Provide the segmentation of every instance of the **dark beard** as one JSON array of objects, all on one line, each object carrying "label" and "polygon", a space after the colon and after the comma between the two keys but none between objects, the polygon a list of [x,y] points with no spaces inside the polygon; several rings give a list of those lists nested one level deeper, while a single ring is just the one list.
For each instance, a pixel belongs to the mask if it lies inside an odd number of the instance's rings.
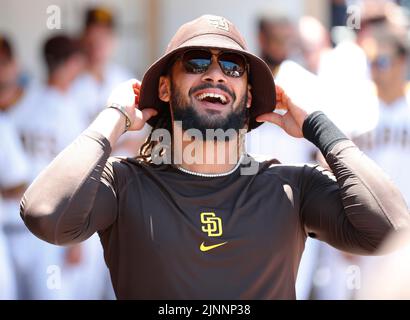
[{"label": "dark beard", "polygon": [[[206,140],[206,130],[209,129],[214,130],[221,129],[225,132],[232,128],[239,135],[239,130],[244,128],[248,121],[249,115],[249,110],[246,106],[248,95],[246,91],[235,111],[231,112],[224,118],[208,118],[205,116],[200,116],[192,105],[184,102],[183,98],[180,92],[172,84],[171,93],[171,101],[170,101],[174,117],[174,121],[182,121],[182,128],[184,131],[195,128],[199,130],[202,134],[203,139]],[[228,91],[219,85],[215,86],[209,85],[203,85],[193,90],[193,92],[207,88],[214,88],[216,87],[222,90]],[[231,94],[234,98],[233,103],[235,102],[236,97]]]}]

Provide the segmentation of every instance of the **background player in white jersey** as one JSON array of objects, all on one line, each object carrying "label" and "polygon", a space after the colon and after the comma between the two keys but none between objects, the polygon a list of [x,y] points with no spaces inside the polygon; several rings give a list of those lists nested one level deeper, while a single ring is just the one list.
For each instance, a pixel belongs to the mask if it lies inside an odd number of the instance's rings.
[{"label": "background player in white jersey", "polygon": [[[371,29],[363,43],[363,47],[367,55],[371,68],[371,75],[377,90],[379,103],[377,124],[374,129],[368,131],[354,138],[355,143],[387,173],[401,191],[409,207],[410,204],[410,171],[406,166],[410,161],[410,96],[408,90],[406,93],[409,48],[405,30],[392,25],[388,25],[383,28],[377,25]],[[363,276],[362,284],[364,288],[379,285],[387,288],[387,280],[382,278],[370,277],[371,273],[380,272],[377,268],[393,260],[388,256],[386,257],[361,257],[359,265]],[[360,292],[360,298],[371,298],[368,292]],[[407,260],[402,260],[403,264],[408,264],[408,248],[407,250]],[[397,260],[403,252],[395,255]],[[395,298],[399,296],[392,296],[388,298]],[[395,284],[392,280],[389,284]]]},{"label": "background player in white jersey", "polygon": [[[370,69],[371,78],[374,84],[378,104],[374,113],[368,112],[367,119],[362,119],[363,125],[357,126],[351,134],[354,141],[362,151],[384,169],[401,191],[408,205],[410,204],[410,172],[403,165],[410,162],[410,104],[409,95],[406,91],[407,80],[406,75],[408,63],[407,59],[409,52],[405,28],[396,24],[389,23],[387,16],[379,16],[379,23],[364,23],[360,33],[360,44],[366,54]],[[322,263],[324,267],[322,273],[327,273],[332,285],[322,287],[317,293],[317,298],[336,299],[373,298],[360,290],[370,286],[369,280],[375,281],[375,277],[368,277],[378,265],[382,265],[390,257],[360,257],[341,254],[331,250]],[[376,120],[370,130],[366,121],[371,118]],[[362,108],[372,109],[363,104]],[[355,281],[350,281],[355,277]]]},{"label": "background player in white jersey", "polygon": [[[34,97],[31,102],[13,113],[13,118],[24,142],[24,146],[31,163],[31,175],[32,179],[60,153],[85,127],[86,123],[79,113],[74,102],[68,92],[73,81],[84,68],[84,57],[78,42],[64,35],[56,35],[46,41],[43,52],[47,68],[47,83],[37,88]],[[96,299],[101,298],[105,289],[106,269],[103,261],[101,248],[97,238],[93,238],[82,246],[77,246],[64,249],[42,244],[39,254],[41,258],[37,259],[36,269],[32,271],[32,276],[38,280],[32,286],[35,290],[32,298],[49,299],[88,299]],[[58,270],[61,277],[61,286],[49,288],[47,278],[53,270]],[[21,241],[16,245],[22,245]]]},{"label": "background player in white jersey", "polygon": [[[271,12],[267,10],[263,16],[261,16],[258,22],[259,26],[259,32],[258,36],[261,56],[270,68],[275,78],[275,82],[280,85],[287,91],[294,101],[304,100],[299,95],[303,91],[296,79],[304,79],[309,72],[295,62],[287,60],[293,58],[297,48],[297,32],[293,23],[287,16]],[[260,156],[264,158],[275,158],[284,163],[298,164],[312,162],[314,154],[314,148],[306,141],[292,137],[283,133],[280,127],[268,123],[264,123],[259,127],[247,134],[247,142],[246,146],[249,153]],[[296,288],[297,299],[308,299],[311,288],[311,279],[314,271],[318,242],[312,239],[307,239],[305,246],[305,250],[299,267]]]},{"label": "background player in white jersey", "polygon": [[26,152],[32,161],[32,178],[54,158],[57,153],[67,145],[73,136],[85,128],[86,123],[78,113],[74,101],[67,92],[73,81],[83,69],[84,60],[79,43],[65,35],[57,35],[47,40],[44,46],[43,53],[47,67],[47,79],[45,84],[37,86],[31,100],[31,104],[26,103],[14,111],[12,117],[23,141]]},{"label": "background player in white jersey", "polygon": [[[85,72],[76,79],[72,87],[71,93],[75,99],[80,111],[87,123],[91,123],[99,112],[104,108],[109,95],[116,85],[122,82],[134,77],[131,73],[120,66],[111,62],[115,48],[116,40],[116,21],[111,11],[102,7],[95,7],[87,10],[85,16],[85,24],[82,36],[82,40],[87,61]],[[135,155],[148,133],[148,125],[145,129],[138,133],[133,133],[129,132],[122,137],[118,145],[114,151],[114,154],[127,155]]]},{"label": "background player in white jersey", "polygon": [[406,91],[407,58],[409,51],[406,39],[402,37],[399,30],[375,27],[364,42],[364,49],[367,54],[371,68],[372,78],[377,89],[379,105],[378,112],[378,121],[376,127],[356,137],[355,141],[362,150],[382,167],[390,176],[401,190],[408,204],[410,204],[410,170],[403,170],[403,163],[410,163],[410,110],[409,95]]},{"label": "background player in white jersey", "polygon": [[13,199],[16,200],[21,196],[21,190],[25,188],[28,181],[28,165],[18,136],[10,122],[5,118],[3,114],[0,114],[0,204],[0,300],[7,299],[17,299],[17,293],[16,279],[9,249],[8,242],[3,232],[3,219],[4,210],[3,203],[4,199],[9,200]]},{"label": "background player in white jersey", "polygon": [[[31,243],[42,245],[37,239],[24,230],[24,224],[21,223],[19,215],[19,198],[30,181],[28,163],[26,165],[20,151],[13,151],[5,152],[5,156],[13,158],[8,165],[2,166],[3,170],[7,168],[6,172],[2,171],[3,175],[11,182],[2,182],[9,190],[12,186],[12,192],[6,191],[2,192],[3,197],[1,205],[3,227],[12,264],[12,269],[15,273],[16,287],[15,298],[21,299],[33,297],[34,289],[32,285],[30,289],[29,281],[33,279],[30,273],[30,268],[38,263],[37,251],[32,249]],[[33,101],[33,94],[34,90],[24,86],[20,80],[21,72],[13,50],[12,45],[9,39],[3,35],[0,39],[0,106],[2,121],[1,127],[7,132],[6,126],[13,127],[14,113],[25,105],[31,105]],[[12,142],[18,138],[11,138],[5,133],[2,137],[2,143],[5,143],[4,150],[12,149],[14,144],[14,149],[17,149],[21,139],[14,143]],[[20,242],[25,242],[24,246]],[[18,186],[14,185],[18,182]]]}]

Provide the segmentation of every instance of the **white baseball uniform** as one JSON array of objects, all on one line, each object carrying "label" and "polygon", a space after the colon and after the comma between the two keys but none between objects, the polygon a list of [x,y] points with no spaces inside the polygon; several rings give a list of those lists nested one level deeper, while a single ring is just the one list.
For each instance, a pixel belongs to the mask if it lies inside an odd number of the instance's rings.
[{"label": "white baseball uniform", "polygon": [[378,121],[376,127],[354,138],[354,142],[389,175],[401,191],[408,205],[410,205],[410,170],[406,167],[410,162],[410,96],[402,97],[388,105],[379,100],[379,106]]},{"label": "white baseball uniform", "polygon": [[[7,189],[19,186],[28,182],[28,166],[21,143],[16,132],[11,124],[4,115],[0,114],[0,189]],[[7,299],[16,299],[17,295],[16,280],[9,250],[9,246],[6,238],[3,232],[3,223],[6,218],[3,201],[0,195],[0,300]]]},{"label": "white baseball uniform", "polygon": [[[49,244],[35,238],[28,232],[11,237],[12,244],[16,249],[16,255],[17,267],[28,288],[25,297],[39,299],[97,299],[101,298],[108,280],[108,271],[103,260],[102,247],[96,234],[82,245],[82,259],[80,263],[72,266],[65,264],[66,249]],[[31,165],[30,175],[32,180],[69,144],[85,129],[87,125],[71,97],[47,86],[36,86],[28,97],[10,113],[10,117],[16,125]],[[21,252],[23,247],[29,248],[29,252],[25,251]]]}]

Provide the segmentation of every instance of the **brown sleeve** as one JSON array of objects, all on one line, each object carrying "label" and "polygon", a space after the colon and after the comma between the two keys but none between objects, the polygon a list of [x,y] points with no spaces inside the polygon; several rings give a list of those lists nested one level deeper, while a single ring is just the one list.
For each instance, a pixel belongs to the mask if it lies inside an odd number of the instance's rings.
[{"label": "brown sleeve", "polygon": [[373,254],[388,234],[410,226],[410,216],[405,202],[400,192],[382,170],[371,160],[360,151],[350,140],[342,139],[333,146],[326,156],[326,160],[333,173],[318,167],[306,169],[302,183],[301,218],[307,234],[312,237],[322,240],[339,249],[356,254]]},{"label": "brown sleeve", "polygon": [[114,177],[112,166],[107,162],[111,149],[109,141],[96,132],[86,131],[57,156],[52,162],[35,180],[26,191],[21,202],[21,216],[29,230],[38,237],[53,244],[64,245],[82,241],[90,237],[94,232],[106,229],[115,221],[117,213],[116,195],[113,185]]}]

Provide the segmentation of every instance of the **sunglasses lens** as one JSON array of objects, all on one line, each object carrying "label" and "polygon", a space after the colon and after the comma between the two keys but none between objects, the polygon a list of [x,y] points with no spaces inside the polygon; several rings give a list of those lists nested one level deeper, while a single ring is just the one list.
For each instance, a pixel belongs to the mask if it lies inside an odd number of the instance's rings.
[{"label": "sunglasses lens", "polygon": [[219,57],[219,63],[221,67],[225,74],[231,77],[240,77],[244,74],[246,67],[246,61],[244,57],[242,55],[234,53],[226,52],[228,53],[222,53]]},{"label": "sunglasses lens", "polygon": [[[208,51],[202,50],[189,50],[183,54],[182,58],[182,62],[185,68],[188,73],[200,74],[206,72],[209,67],[212,63],[212,53]],[[232,52],[225,52],[218,55],[218,61],[221,68],[226,75],[232,77],[241,77],[244,73],[246,69],[246,61],[245,57],[239,54]]]},{"label": "sunglasses lens", "polygon": [[198,74],[206,72],[211,63],[212,57],[211,53],[206,51],[200,50],[191,50],[186,52],[185,52],[182,59],[183,64],[187,72],[192,73]]}]

